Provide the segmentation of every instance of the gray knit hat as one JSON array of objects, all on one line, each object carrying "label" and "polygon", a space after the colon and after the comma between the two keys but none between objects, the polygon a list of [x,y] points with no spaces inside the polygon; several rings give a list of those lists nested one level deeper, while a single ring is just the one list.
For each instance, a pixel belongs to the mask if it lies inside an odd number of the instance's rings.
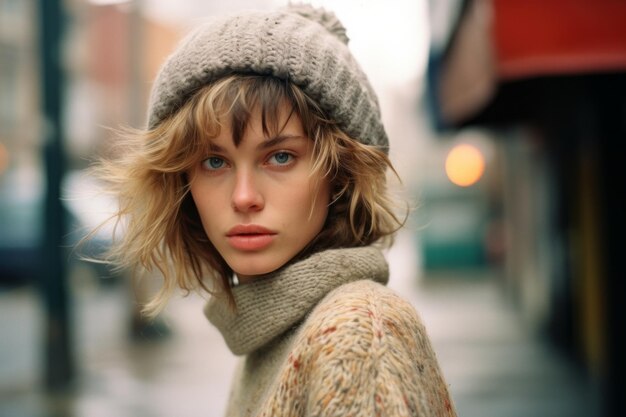
[{"label": "gray knit hat", "polygon": [[376,145],[387,151],[388,139],[382,124],[377,97],[362,70],[348,49],[345,29],[333,13],[306,5],[293,5],[271,12],[247,12],[211,19],[202,25],[184,40],[162,66],[153,86],[150,101],[148,128],[152,129],[177,110],[200,88],[226,75],[234,73],[270,75],[293,82],[318,103],[328,116],[335,120],[344,132],[363,143]]}]

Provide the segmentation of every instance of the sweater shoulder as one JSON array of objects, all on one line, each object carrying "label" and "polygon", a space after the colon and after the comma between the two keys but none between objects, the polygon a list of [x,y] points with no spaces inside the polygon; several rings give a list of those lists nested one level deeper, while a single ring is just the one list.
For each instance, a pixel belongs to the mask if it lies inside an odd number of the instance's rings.
[{"label": "sweater shoulder", "polygon": [[340,287],[328,294],[311,313],[301,330],[300,337],[290,359],[293,368],[303,372],[309,380],[307,406],[312,415],[386,415],[454,416],[455,412],[450,400],[447,387],[425,329],[416,311],[410,303],[388,288],[370,281],[357,281]]},{"label": "sweater shoulder", "polygon": [[352,332],[356,335],[383,337],[375,332],[387,331],[387,336],[392,338],[402,337],[404,331],[414,336],[424,333],[425,337],[425,330],[416,310],[409,302],[390,289],[378,283],[367,280],[362,280],[343,285],[330,292],[312,311],[307,320],[307,327],[309,332],[321,331],[328,333],[339,331],[340,337],[349,337]]},{"label": "sweater shoulder", "polygon": [[398,366],[405,366],[401,363],[406,360],[418,364],[425,363],[431,365],[436,363],[433,350],[425,328],[416,310],[410,303],[390,289],[378,283],[363,280],[343,285],[330,292],[312,311],[301,327],[296,345],[309,360],[317,363],[350,360],[364,360],[371,363],[385,363],[391,360]]}]

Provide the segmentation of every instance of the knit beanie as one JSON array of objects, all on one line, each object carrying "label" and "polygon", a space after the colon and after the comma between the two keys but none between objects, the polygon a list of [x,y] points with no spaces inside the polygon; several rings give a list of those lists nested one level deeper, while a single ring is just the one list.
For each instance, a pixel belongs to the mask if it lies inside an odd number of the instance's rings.
[{"label": "knit beanie", "polygon": [[200,88],[230,74],[249,74],[270,75],[293,82],[318,104],[330,119],[335,121],[346,134],[362,143],[377,146],[386,151],[388,147],[388,139],[383,127],[377,98],[365,74],[348,49],[348,39],[345,28],[333,13],[307,5],[291,5],[274,11],[251,11],[210,19],[185,38],[160,69],[151,92],[148,120],[148,129],[156,128],[162,121],[176,112]]}]

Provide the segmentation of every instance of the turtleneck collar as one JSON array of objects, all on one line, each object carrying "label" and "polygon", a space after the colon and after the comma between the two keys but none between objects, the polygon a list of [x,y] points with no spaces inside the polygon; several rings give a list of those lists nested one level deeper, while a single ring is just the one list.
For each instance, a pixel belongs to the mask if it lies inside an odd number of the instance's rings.
[{"label": "turtleneck collar", "polygon": [[334,289],[349,282],[366,279],[386,284],[389,276],[387,264],[379,248],[369,247],[327,250],[317,253],[301,261],[289,265],[249,283],[231,288],[237,306],[234,310],[224,298],[212,297],[206,305],[204,311],[210,322],[218,328],[231,351],[236,355],[245,355],[263,346],[299,323],[325,295]]}]

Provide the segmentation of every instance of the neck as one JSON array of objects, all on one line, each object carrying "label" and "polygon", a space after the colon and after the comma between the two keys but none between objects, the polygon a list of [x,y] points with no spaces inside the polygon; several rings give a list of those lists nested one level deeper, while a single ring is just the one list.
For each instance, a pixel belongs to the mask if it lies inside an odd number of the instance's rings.
[{"label": "neck", "polygon": [[232,309],[226,300],[219,298],[211,299],[205,309],[205,313],[210,321],[220,330],[229,348],[237,355],[247,354],[259,348],[288,330],[301,321],[316,304],[328,293],[341,285],[358,280],[369,279],[385,284],[388,279],[388,269],[386,261],[379,249],[372,247],[329,250],[316,253],[305,259],[286,266],[267,275],[252,278],[251,282],[231,288],[237,309]]}]

